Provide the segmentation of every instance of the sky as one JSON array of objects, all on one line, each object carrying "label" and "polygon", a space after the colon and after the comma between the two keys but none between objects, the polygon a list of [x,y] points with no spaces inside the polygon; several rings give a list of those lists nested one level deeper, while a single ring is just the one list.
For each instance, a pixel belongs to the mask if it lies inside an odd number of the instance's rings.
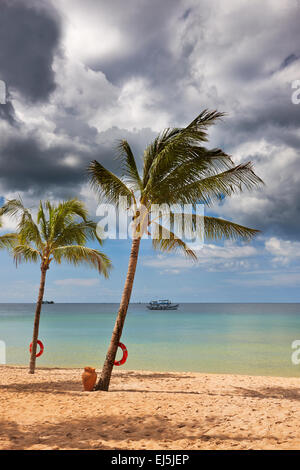
[{"label": "sky", "polygon": [[[127,0],[125,9],[123,0],[2,0],[0,19],[0,78],[6,85],[6,104],[0,104],[0,201],[20,195],[26,205],[34,210],[42,198],[57,201],[76,196],[86,203],[92,217],[96,219],[97,198],[89,186],[85,170],[91,160],[96,159],[112,171],[120,172],[115,158],[117,141],[124,138],[131,144],[140,167],[144,148],[166,127],[184,127],[204,109],[223,111],[227,115],[209,131],[209,147],[221,147],[237,164],[251,160],[256,172],[265,182],[264,188],[227,198],[205,212],[262,230],[257,239],[249,244],[225,241],[221,243],[205,242],[197,263],[191,263],[179,254],[166,255],[153,250],[149,240],[142,243],[132,300],[146,302],[154,298],[167,298],[180,302],[299,302],[300,272],[300,130],[300,91],[296,89],[298,79],[300,89],[300,1],[274,0],[252,0]],[[47,274],[45,298],[59,302],[119,302],[121,295],[129,257],[130,240],[106,240],[103,249],[111,258],[114,268],[108,281],[90,269],[53,265]],[[8,254],[2,251],[0,255],[0,302],[34,302],[37,297],[40,273],[37,265],[20,265],[17,269]],[[4,219],[3,234],[12,228],[12,222]]]}]

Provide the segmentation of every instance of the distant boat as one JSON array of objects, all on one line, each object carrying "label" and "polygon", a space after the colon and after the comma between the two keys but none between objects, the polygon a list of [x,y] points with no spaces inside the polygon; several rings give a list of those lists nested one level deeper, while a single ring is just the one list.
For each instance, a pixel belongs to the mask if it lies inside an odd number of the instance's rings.
[{"label": "distant boat", "polygon": [[45,300],[41,302],[43,303],[41,304],[54,304],[54,301],[50,301]]},{"label": "distant boat", "polygon": [[179,304],[171,304],[173,303],[169,300],[160,300],[156,301],[151,301],[147,306],[148,309],[151,310],[177,310]]}]

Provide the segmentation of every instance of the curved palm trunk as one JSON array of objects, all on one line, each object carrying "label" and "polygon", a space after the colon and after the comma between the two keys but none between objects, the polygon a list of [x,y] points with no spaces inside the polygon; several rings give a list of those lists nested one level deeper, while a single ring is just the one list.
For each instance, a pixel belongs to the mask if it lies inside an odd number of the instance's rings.
[{"label": "curved palm trunk", "polygon": [[138,257],[140,242],[140,238],[133,239],[132,244],[128,267],[127,275],[119,309],[112,335],[109,347],[103,367],[101,376],[94,390],[101,390],[108,391],[112,371],[116,355],[124,324],[130,299],[134,280]]},{"label": "curved palm trunk", "polygon": [[34,325],[33,334],[32,344],[32,348],[29,367],[29,373],[34,374],[35,370],[36,358],[37,343],[39,330],[39,325],[41,309],[44,292],[45,283],[46,275],[47,268],[43,267],[41,267],[41,278],[38,298],[36,306]]}]

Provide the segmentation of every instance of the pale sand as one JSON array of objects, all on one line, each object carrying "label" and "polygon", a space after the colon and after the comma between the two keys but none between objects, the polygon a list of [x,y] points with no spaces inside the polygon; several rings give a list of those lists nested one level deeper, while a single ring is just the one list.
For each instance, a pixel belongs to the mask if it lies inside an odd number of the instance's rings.
[{"label": "pale sand", "polygon": [[82,392],[81,377],[82,369],[38,369],[35,375],[29,375],[26,368],[0,366],[0,449],[222,449],[300,449],[300,378],[253,377],[238,375],[223,375],[188,373],[163,373],[136,371],[114,371],[110,392]]}]

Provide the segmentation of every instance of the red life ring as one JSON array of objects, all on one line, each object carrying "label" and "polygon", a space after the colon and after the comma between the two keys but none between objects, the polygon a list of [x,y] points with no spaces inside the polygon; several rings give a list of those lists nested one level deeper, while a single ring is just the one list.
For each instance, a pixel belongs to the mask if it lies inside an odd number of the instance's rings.
[{"label": "red life ring", "polygon": [[114,365],[119,366],[125,363],[127,359],[128,355],[128,352],[126,347],[123,343],[119,343],[118,347],[119,346],[122,349],[123,353],[122,359],[114,362]]},{"label": "red life ring", "polygon": [[[40,350],[38,354],[36,354],[36,357],[38,357],[42,355],[44,351],[44,347],[43,343],[39,340],[38,339],[37,343],[40,347]],[[30,345],[29,350],[31,354],[32,348],[32,343],[30,343]]]}]

